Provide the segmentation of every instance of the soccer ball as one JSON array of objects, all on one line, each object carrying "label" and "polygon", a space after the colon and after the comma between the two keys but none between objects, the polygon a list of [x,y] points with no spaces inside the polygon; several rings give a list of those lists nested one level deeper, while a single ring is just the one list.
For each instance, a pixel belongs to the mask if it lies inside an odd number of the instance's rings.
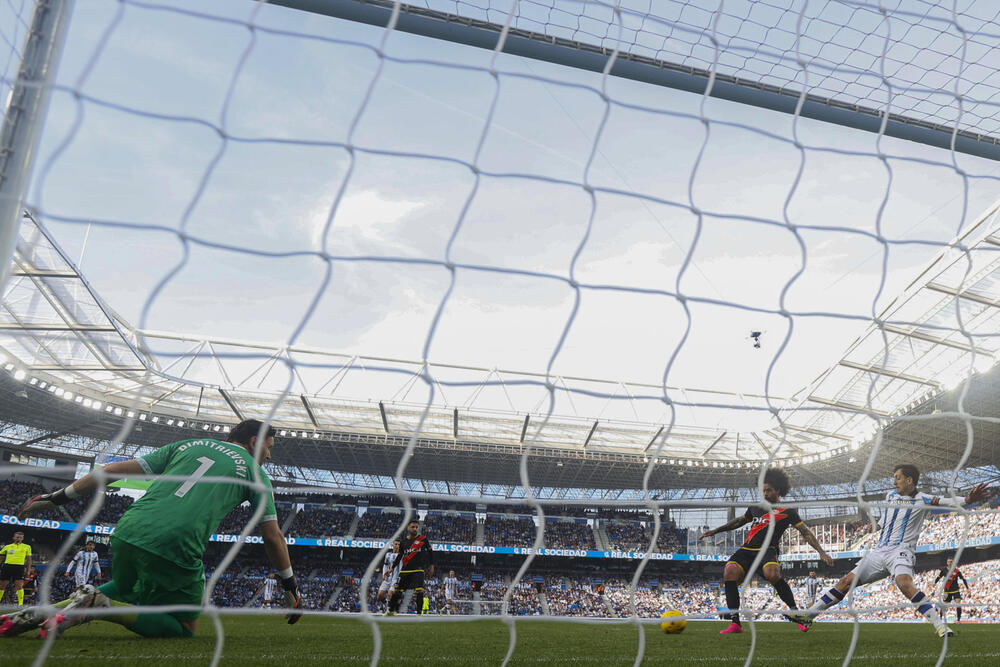
[{"label": "soccer ball", "polygon": [[683,631],[686,626],[686,621],[683,617],[683,613],[678,610],[666,610],[661,617],[662,621],[660,627],[663,632],[669,634],[677,634]]}]

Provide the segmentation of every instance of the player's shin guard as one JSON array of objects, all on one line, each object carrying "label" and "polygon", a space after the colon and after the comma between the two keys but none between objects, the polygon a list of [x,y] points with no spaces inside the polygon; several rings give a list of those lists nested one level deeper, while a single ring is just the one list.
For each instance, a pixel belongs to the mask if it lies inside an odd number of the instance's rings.
[{"label": "player's shin guard", "polygon": [[797,609],[797,607],[793,593],[787,581],[782,578],[773,583],[773,587],[782,601],[791,609]]},{"label": "player's shin guard", "polygon": [[932,604],[929,603],[924,593],[919,591],[911,598],[911,602],[917,605],[917,610],[936,628],[944,625],[944,622]]},{"label": "player's shin guard", "polygon": [[725,581],[724,585],[727,607],[733,611],[722,616],[735,623],[740,624],[740,619],[738,610],[740,606],[740,598],[738,582],[734,581]]},{"label": "player's shin guard", "polygon": [[844,599],[845,595],[835,588],[831,588],[818,599],[808,610],[813,615],[825,610],[838,604]]}]

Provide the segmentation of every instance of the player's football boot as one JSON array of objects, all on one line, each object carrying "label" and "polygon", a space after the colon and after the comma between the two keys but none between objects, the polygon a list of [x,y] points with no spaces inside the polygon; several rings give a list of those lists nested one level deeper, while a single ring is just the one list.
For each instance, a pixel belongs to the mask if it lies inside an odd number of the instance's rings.
[{"label": "player's football boot", "polygon": [[803,632],[807,632],[813,623],[813,617],[808,614],[802,613],[790,613],[785,615],[789,620],[797,624],[798,628]]},{"label": "player's football boot", "polygon": [[0,637],[12,637],[37,628],[49,617],[37,607],[32,607],[10,614],[0,615]]},{"label": "player's football boot", "polygon": [[719,632],[722,634],[731,634],[742,633],[743,631],[741,624],[733,622],[725,629]]},{"label": "player's football boot", "polygon": [[937,628],[937,633],[939,637],[952,637],[956,635],[955,631],[954,631],[946,625],[942,625]]},{"label": "player's football boot", "polygon": [[53,633],[56,638],[68,629],[88,622],[94,618],[89,614],[81,613],[66,615],[67,611],[106,607],[110,607],[110,600],[92,585],[85,585],[78,588],[69,598],[69,604],[60,609],[58,613],[45,620],[40,627],[40,633],[43,638],[47,637],[49,633]]}]

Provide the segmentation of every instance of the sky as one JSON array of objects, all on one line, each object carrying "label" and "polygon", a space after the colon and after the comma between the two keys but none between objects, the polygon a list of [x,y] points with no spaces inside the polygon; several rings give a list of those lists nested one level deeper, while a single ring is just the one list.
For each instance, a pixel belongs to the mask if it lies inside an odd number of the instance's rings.
[{"label": "sky", "polygon": [[[476,366],[558,374],[659,384],[688,322],[677,298],[637,290],[676,290],[682,265],[697,235],[695,250],[679,284],[681,293],[727,304],[690,303],[690,331],[665,380],[675,386],[764,394],[766,375],[789,326],[785,317],[742,311],[736,304],[774,310],[801,263],[799,242],[789,229],[746,218],[838,227],[843,231],[802,231],[807,265],[784,297],[787,310],[831,313],[830,317],[795,317],[792,339],[777,361],[767,391],[776,398],[794,394],[838,360],[867,324],[863,319],[890,302],[938,252],[938,247],[893,245],[883,279],[881,245],[848,230],[874,231],[879,221],[885,237],[947,242],[997,199],[999,169],[990,161],[963,155],[953,158],[976,179],[962,180],[949,152],[883,137],[884,153],[937,162],[937,166],[876,157],[877,136],[695,95],[502,54],[494,61],[500,76],[490,75],[492,52],[394,32],[385,41],[385,62],[376,55],[385,30],[242,0],[212,3],[177,2],[178,12],[99,0],[77,5],[59,72],[59,83],[87,96],[81,102],[65,91],[54,94],[28,201],[103,299],[135,327],[213,337],[285,343],[310,314],[295,343],[346,353],[421,360]],[[151,301],[154,288],[184,257],[178,236],[155,225],[245,249],[242,253],[193,245],[183,266]],[[432,260],[437,263],[325,260],[317,256],[266,257],[256,253],[320,251],[332,256]],[[575,318],[557,357],[551,360],[575,305],[570,269],[578,282],[619,286],[614,290],[582,290]],[[428,333],[451,278],[444,260],[492,269],[460,270],[429,345]],[[788,25],[795,13],[767,14],[767,3],[753,9],[755,23]],[[731,414],[710,419],[754,429],[764,417]],[[148,229],[122,229],[88,221],[126,221]],[[323,227],[341,188],[344,192],[325,239]],[[249,19],[292,36],[247,30]],[[391,395],[402,381],[393,376],[378,397]],[[448,400],[459,405],[473,388],[455,390]],[[804,158],[789,140],[794,130],[807,149]],[[689,205],[733,218],[695,216]],[[212,21],[185,11],[207,12],[235,21]],[[983,52],[975,65],[989,70],[992,52]],[[622,192],[588,194],[585,183]],[[761,349],[754,349],[750,331],[763,331]],[[364,152],[323,144],[349,142]]]}]

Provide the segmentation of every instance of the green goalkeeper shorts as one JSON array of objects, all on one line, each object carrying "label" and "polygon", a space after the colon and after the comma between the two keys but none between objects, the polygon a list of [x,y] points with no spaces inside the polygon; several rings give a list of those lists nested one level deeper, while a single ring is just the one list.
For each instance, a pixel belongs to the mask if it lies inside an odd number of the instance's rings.
[{"label": "green goalkeeper shorts", "polygon": [[[205,581],[202,568],[195,570],[182,567],[157,555],[111,536],[112,563],[111,567],[113,587],[101,587],[101,591],[113,599],[137,605],[201,605]],[[183,611],[169,614],[179,621],[192,621],[200,617],[200,611]]]}]

